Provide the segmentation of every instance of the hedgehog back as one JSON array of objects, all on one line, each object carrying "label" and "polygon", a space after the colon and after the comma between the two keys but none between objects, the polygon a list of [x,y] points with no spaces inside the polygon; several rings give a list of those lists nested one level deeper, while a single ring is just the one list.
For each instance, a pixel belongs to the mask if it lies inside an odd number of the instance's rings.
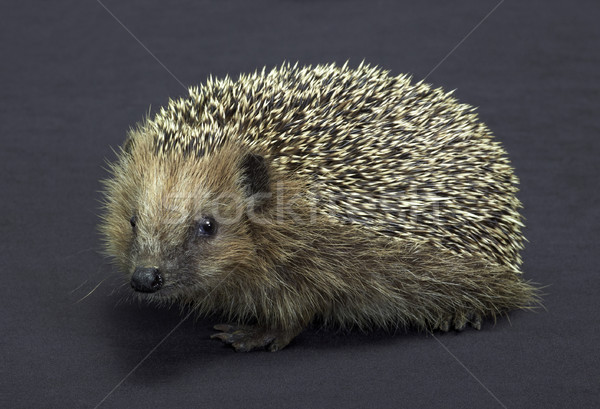
[{"label": "hedgehog back", "polygon": [[304,180],[317,211],[342,223],[356,223],[372,231],[394,238],[432,244],[460,255],[481,255],[487,260],[509,266],[518,273],[521,262],[519,252],[523,246],[521,205],[516,196],[518,182],[504,150],[484,124],[479,121],[473,107],[458,102],[451,94],[421,82],[412,82],[408,76],[390,76],[388,72],[362,64],[356,69],[331,65],[301,67],[285,64],[275,69],[241,76],[236,82],[227,77],[221,80],[209,79],[203,87],[190,89],[189,97],[171,101],[147,124],[154,132],[156,154],[180,153],[201,156],[216,150],[227,142],[234,141],[265,157],[272,167],[292,178]]}]

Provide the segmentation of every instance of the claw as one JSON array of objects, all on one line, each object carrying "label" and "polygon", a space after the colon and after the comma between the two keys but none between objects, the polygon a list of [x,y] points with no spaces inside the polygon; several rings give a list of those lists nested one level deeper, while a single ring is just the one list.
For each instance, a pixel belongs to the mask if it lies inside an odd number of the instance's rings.
[{"label": "claw", "polygon": [[439,325],[439,329],[444,332],[448,332],[450,328],[450,320],[449,319],[442,321],[443,322]]},{"label": "claw", "polygon": [[467,324],[468,320],[466,316],[459,316],[455,318],[454,323],[454,329],[457,331],[463,331],[465,328]]},{"label": "claw", "polygon": [[477,330],[481,330],[482,324],[482,319],[481,315],[477,314],[471,314],[469,317],[469,321],[472,327],[476,329]]},{"label": "claw", "polygon": [[231,325],[227,324],[218,324],[213,327],[213,328],[218,331],[228,332],[236,329],[235,328],[235,327]]},{"label": "claw", "polygon": [[227,344],[231,344],[235,342],[236,342],[236,338],[235,334],[222,332],[223,333],[218,333],[211,335],[211,339],[219,339]]},{"label": "claw", "polygon": [[452,328],[458,331],[463,331],[469,323],[474,329],[480,330],[482,325],[482,319],[481,315],[477,313],[459,314],[458,313],[452,317],[447,317],[440,320],[434,328],[439,330],[443,332],[447,332]]}]

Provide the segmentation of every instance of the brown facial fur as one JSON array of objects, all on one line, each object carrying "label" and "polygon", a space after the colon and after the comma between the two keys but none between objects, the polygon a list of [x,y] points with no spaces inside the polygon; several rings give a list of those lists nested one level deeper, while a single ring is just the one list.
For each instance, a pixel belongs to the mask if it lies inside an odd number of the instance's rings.
[{"label": "brown facial fur", "polygon": [[[520,278],[521,220],[515,177],[503,150],[467,105],[460,104],[443,91],[363,65],[355,70],[330,66],[299,68],[284,66],[275,70],[241,77],[239,81],[210,81],[201,89],[191,89],[189,99],[173,101],[153,118],[132,131],[117,161],[111,165],[112,177],[106,181],[105,213],[101,228],[108,252],[129,278],[136,266],[157,266],[164,275],[164,287],[147,298],[190,303],[201,312],[219,312],[231,322],[256,322],[260,328],[287,332],[282,346],[316,317],[327,323],[365,328],[413,325],[430,329],[463,326],[481,316],[496,316],[514,308],[526,308],[536,301],[536,290]],[[196,220],[213,216],[218,226],[213,237],[195,237]],[[136,215],[135,229],[128,221]]]}]

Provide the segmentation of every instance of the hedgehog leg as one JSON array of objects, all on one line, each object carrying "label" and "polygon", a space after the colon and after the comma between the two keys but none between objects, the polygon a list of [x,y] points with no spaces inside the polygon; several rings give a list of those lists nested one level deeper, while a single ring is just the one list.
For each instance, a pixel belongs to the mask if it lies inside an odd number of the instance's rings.
[{"label": "hedgehog leg", "polygon": [[270,351],[274,352],[284,348],[300,331],[289,331],[269,329],[262,328],[258,326],[242,325],[235,325],[221,324],[213,327],[220,332],[212,335],[211,339],[219,339],[230,345],[238,352],[246,352],[254,349],[266,347]]}]

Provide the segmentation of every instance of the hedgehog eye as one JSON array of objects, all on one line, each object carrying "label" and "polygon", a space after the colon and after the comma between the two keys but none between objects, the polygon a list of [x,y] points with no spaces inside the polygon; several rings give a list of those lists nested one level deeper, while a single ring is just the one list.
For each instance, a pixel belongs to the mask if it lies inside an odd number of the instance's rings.
[{"label": "hedgehog eye", "polygon": [[216,231],[216,227],[217,227],[216,223],[214,219],[210,217],[206,217],[198,222],[196,232],[197,232],[197,236],[202,237],[213,236]]},{"label": "hedgehog eye", "polygon": [[130,218],[130,221],[129,219],[132,228],[135,228],[136,226],[137,221],[137,217],[138,216],[134,215]]}]

